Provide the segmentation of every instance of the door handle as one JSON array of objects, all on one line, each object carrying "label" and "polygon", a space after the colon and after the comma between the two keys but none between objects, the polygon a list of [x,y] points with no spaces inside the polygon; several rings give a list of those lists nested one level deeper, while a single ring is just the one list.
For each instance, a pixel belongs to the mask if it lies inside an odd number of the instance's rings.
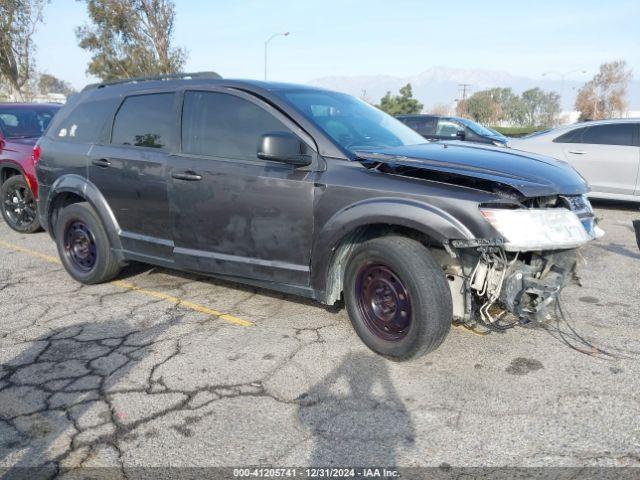
[{"label": "door handle", "polygon": [[583,155],[588,153],[587,152],[583,150],[569,150],[568,153],[579,155]]},{"label": "door handle", "polygon": [[173,173],[171,174],[172,178],[180,180],[191,181],[199,181],[203,179],[202,175],[200,175],[192,171],[185,171],[187,172]]},{"label": "door handle", "polygon": [[92,159],[92,164],[99,167],[104,168],[111,166],[111,162],[109,160],[105,159],[94,159],[93,161]]}]

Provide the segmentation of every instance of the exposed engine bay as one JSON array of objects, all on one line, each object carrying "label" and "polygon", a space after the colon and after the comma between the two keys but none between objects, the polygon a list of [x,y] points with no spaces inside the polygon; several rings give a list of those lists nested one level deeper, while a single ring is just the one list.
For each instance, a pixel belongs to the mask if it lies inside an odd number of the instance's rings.
[{"label": "exposed engine bay", "polygon": [[[578,283],[576,269],[581,256],[579,250],[568,242],[554,249],[514,248],[516,244],[502,243],[493,239],[479,239],[469,242],[452,241],[443,253],[437,254],[450,285],[454,307],[454,321],[473,327],[480,324],[490,330],[503,330],[519,324],[543,321],[548,317],[563,288],[573,282]],[[545,212],[557,211],[572,212],[578,220],[572,228],[581,230],[577,233],[591,239],[600,237],[604,232],[598,228],[589,202],[582,196],[558,196],[529,200],[522,210],[537,211],[542,207]],[[510,312],[516,319],[507,320]]]},{"label": "exposed engine bay", "polygon": [[[472,327],[479,324],[491,330],[503,330],[518,323],[523,324],[544,320],[549,313],[549,308],[557,299],[562,289],[573,281],[577,282],[576,267],[580,257],[578,249],[535,252],[506,252],[502,247],[479,247],[465,252],[456,259],[441,251],[435,255],[441,263],[452,293],[454,321]],[[512,313],[516,320],[507,320],[507,313]]]}]

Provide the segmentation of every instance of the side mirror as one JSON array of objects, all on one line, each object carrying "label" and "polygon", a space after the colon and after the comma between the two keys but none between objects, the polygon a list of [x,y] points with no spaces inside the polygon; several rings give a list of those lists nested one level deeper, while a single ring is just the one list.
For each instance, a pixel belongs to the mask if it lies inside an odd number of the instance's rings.
[{"label": "side mirror", "polygon": [[303,166],[308,166],[312,161],[311,156],[303,154],[304,145],[296,136],[288,132],[270,132],[262,135],[258,146],[257,157],[263,160],[275,161],[290,164],[298,167]]},{"label": "side mirror", "polygon": [[464,130],[458,130],[456,133],[456,137],[460,140],[464,141],[466,137],[466,134]]}]

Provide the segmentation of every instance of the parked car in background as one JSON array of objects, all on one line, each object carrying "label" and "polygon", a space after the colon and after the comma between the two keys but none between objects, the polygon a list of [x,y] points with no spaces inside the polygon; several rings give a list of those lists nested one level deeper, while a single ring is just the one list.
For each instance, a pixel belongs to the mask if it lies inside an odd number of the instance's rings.
[{"label": "parked car in background", "polygon": [[37,231],[40,227],[37,212],[36,202],[37,196],[37,184],[34,161],[34,146],[49,124],[61,105],[55,104],[0,103],[0,209],[3,217],[8,225],[14,230],[24,233],[31,233]]},{"label": "parked car in background", "polygon": [[590,196],[594,198],[640,201],[640,119],[619,119],[579,123],[537,133],[518,139],[510,139],[507,145],[514,149],[546,155],[568,162],[578,170],[591,186]]},{"label": "parked car in background", "polygon": [[458,140],[504,146],[507,142],[508,138],[492,129],[491,129],[465,118],[444,116],[426,115],[399,115],[396,118],[417,132],[425,138],[429,140]]},{"label": "parked car in background", "polygon": [[303,86],[253,81],[225,80],[195,74],[88,86],[60,112],[38,144],[42,151],[37,167],[40,194],[38,205],[41,222],[56,241],[62,264],[75,280],[90,285],[113,279],[127,261],[136,261],[204,274],[313,298],[330,306],[343,298],[355,331],[372,350],[398,360],[415,358],[438,347],[447,335],[453,319],[498,327],[500,312],[510,311],[523,323],[542,318],[562,288],[574,278],[578,248],[599,235],[582,178],[568,164],[531,154],[460,142],[429,142],[397,120],[351,95]]}]

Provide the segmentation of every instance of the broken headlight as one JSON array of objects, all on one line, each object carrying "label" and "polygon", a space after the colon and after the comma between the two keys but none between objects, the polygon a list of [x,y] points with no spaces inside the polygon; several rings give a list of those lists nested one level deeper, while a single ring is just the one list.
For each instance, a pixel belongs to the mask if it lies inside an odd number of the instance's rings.
[{"label": "broken headlight", "polygon": [[507,209],[481,208],[480,211],[484,217],[505,239],[504,249],[508,251],[522,251],[549,250],[574,248],[584,244],[592,239],[577,216],[572,212],[563,208],[537,209]]}]

